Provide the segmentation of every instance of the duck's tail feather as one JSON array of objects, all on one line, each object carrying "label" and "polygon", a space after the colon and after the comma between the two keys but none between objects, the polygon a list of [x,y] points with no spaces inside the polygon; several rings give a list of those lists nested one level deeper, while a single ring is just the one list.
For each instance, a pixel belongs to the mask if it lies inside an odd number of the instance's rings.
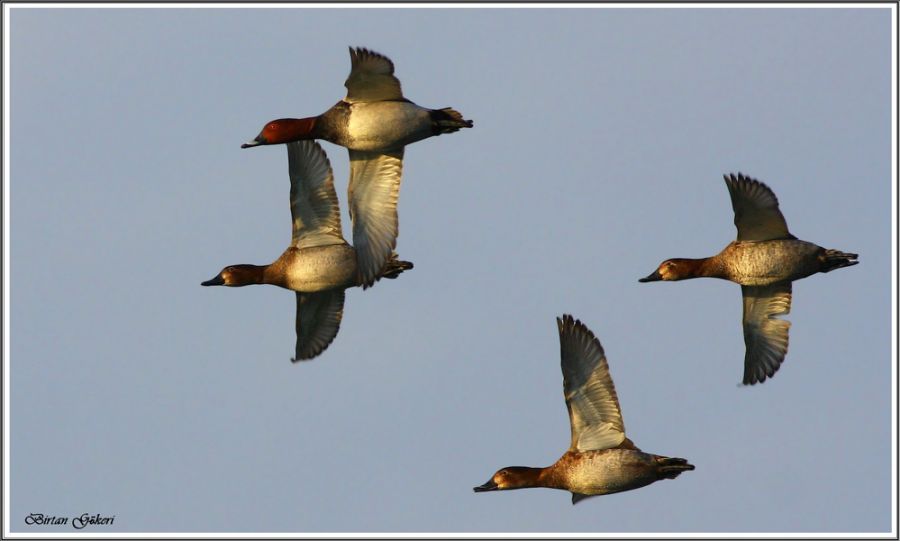
[{"label": "duck's tail feather", "polygon": [[858,254],[841,252],[840,250],[827,249],[822,257],[822,267],[821,272],[826,273],[836,269],[858,264]]},{"label": "duck's tail feather", "polygon": [[695,469],[694,465],[689,464],[686,459],[670,457],[657,457],[658,466],[657,473],[660,479],[673,479],[685,471],[690,471]]},{"label": "duck's tail feather", "polygon": [[397,254],[393,253],[391,257],[386,264],[381,276],[377,279],[385,278],[390,279],[394,279],[405,271],[414,268],[413,262],[399,260]]},{"label": "duck's tail feather", "polygon": [[431,115],[432,127],[435,135],[455,132],[462,128],[470,128],[474,125],[473,121],[464,119],[461,113],[449,107],[430,111]]}]

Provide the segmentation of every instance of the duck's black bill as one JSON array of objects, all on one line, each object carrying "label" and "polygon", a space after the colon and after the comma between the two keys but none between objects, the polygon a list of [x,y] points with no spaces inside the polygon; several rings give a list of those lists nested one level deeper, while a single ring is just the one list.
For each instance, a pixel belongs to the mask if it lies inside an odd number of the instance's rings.
[{"label": "duck's black bill", "polygon": [[499,490],[499,486],[491,480],[486,483],[482,485],[473,488],[474,492],[481,492]]},{"label": "duck's black bill", "polygon": [[266,139],[260,134],[255,138],[241,145],[241,149],[253,147],[265,144],[267,143]]},{"label": "duck's black bill", "polygon": [[201,283],[202,286],[220,286],[225,284],[224,280],[221,275],[217,275],[217,276],[210,280]]},{"label": "duck's black bill", "polygon": [[658,270],[657,270],[652,273],[646,277],[639,279],[639,282],[646,282],[661,281],[662,279],[661,275],[659,274]]}]

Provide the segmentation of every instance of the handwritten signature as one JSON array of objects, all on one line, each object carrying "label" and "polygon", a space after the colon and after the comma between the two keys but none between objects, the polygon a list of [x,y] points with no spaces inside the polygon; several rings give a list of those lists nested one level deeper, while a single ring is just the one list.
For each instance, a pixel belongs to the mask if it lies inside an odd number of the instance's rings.
[{"label": "handwritten signature", "polygon": [[115,515],[109,516],[103,516],[98,513],[94,514],[84,513],[78,516],[71,517],[63,517],[48,515],[41,513],[32,513],[25,517],[25,523],[28,525],[64,525],[71,524],[74,529],[83,529],[90,525],[112,525],[115,519]]}]

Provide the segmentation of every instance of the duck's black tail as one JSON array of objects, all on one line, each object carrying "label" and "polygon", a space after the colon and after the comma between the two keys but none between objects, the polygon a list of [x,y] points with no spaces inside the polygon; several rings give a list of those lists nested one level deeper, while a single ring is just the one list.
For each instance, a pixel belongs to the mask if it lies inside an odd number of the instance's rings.
[{"label": "duck's black tail", "polygon": [[836,269],[858,264],[858,254],[846,253],[837,250],[827,249],[821,257],[822,261],[822,267],[821,272],[826,273]]},{"label": "duck's black tail", "polygon": [[397,254],[393,253],[390,260],[386,264],[379,279],[384,278],[393,279],[400,275],[401,273],[414,267],[413,263],[411,262],[399,260]]},{"label": "duck's black tail", "polygon": [[430,111],[432,124],[432,128],[435,135],[455,132],[462,128],[470,128],[474,125],[473,121],[464,119],[462,114],[449,107]]},{"label": "duck's black tail", "polygon": [[681,458],[663,457],[661,456],[657,458],[658,467],[657,472],[659,479],[673,479],[685,471],[695,470],[694,466],[688,463],[686,459]]}]

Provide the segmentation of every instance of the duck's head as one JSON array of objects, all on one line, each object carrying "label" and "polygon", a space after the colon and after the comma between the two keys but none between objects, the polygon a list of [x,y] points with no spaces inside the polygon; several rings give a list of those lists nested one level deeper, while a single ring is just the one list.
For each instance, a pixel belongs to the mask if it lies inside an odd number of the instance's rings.
[{"label": "duck's head", "polygon": [[535,468],[514,466],[504,468],[497,471],[487,483],[473,488],[474,492],[479,492],[499,490],[508,490],[535,486],[536,479],[541,470],[540,468]]},{"label": "duck's head", "polygon": [[248,285],[261,283],[262,277],[262,267],[254,265],[241,264],[226,267],[215,277],[207,281],[201,283],[202,286],[221,286],[238,287]]},{"label": "duck's head", "polygon": [[655,271],[646,277],[639,279],[639,282],[666,281],[675,281],[694,277],[698,260],[678,258],[664,260]]},{"label": "duck's head", "polygon": [[267,123],[256,137],[250,141],[241,145],[241,148],[246,148],[263,145],[269,145],[287,143],[300,140],[313,139],[313,129],[315,125],[316,117],[299,119],[287,118],[274,120]]}]

